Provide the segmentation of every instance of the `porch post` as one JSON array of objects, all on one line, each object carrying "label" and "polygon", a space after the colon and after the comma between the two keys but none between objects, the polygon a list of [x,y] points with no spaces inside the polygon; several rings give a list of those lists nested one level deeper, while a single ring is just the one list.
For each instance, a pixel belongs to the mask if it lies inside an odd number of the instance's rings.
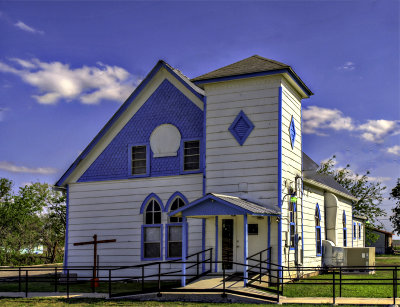
[{"label": "porch post", "polygon": [[215,272],[217,272],[218,268],[218,216],[215,216]]},{"label": "porch post", "polygon": [[243,216],[244,220],[244,224],[243,222],[244,227],[243,231],[244,235],[244,272],[243,271],[244,279],[244,286],[248,285],[247,284],[248,274],[247,270],[248,260],[247,261],[248,253],[248,227],[247,214],[244,214]]},{"label": "porch post", "polygon": [[187,235],[188,234],[187,229],[187,221],[186,217],[182,217],[182,268],[181,285],[182,287],[186,286],[186,268],[187,248],[187,244],[188,240]]}]

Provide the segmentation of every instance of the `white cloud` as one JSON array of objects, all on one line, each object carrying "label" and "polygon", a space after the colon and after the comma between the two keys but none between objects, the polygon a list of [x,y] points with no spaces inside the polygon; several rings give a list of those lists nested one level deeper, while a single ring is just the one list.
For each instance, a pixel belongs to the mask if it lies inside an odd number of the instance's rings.
[{"label": "white cloud", "polygon": [[350,61],[347,62],[342,65],[338,67],[338,70],[347,71],[351,71],[355,69],[355,63],[354,63]]},{"label": "white cloud", "polygon": [[34,29],[33,27],[29,26],[23,22],[22,21],[19,21],[13,25],[20,29],[24,31],[36,34],[44,34],[44,32],[40,30]]},{"label": "white cloud", "polygon": [[359,126],[358,130],[362,131],[361,137],[365,140],[377,143],[382,143],[384,138],[389,135],[394,135],[399,133],[400,126],[398,121],[392,121],[386,120],[380,119],[382,120],[368,120],[366,123]]},{"label": "white cloud", "polygon": [[392,180],[392,177],[380,177],[368,176],[368,180],[372,182],[382,182],[382,183],[387,181]]},{"label": "white cloud", "polygon": [[400,156],[400,145],[397,145],[387,148],[387,151],[388,153]]},{"label": "white cloud", "polygon": [[120,67],[107,65],[99,62],[94,67],[84,66],[77,68],[72,68],[67,64],[59,62],[43,62],[37,59],[27,60],[14,58],[9,59],[17,64],[18,68],[0,61],[0,71],[17,75],[25,82],[37,88],[40,94],[31,95],[41,104],[54,104],[63,99],[67,101],[76,99],[85,104],[96,104],[104,99],[122,102],[132,91],[139,80],[131,75],[124,69]]},{"label": "white cloud", "polygon": [[324,136],[327,133],[322,132],[321,129],[346,130],[354,130],[354,126],[353,121],[350,117],[345,117],[342,112],[336,109],[321,108],[316,106],[310,106],[304,110],[303,115],[304,124],[304,128],[303,132],[307,134],[315,134]]},{"label": "white cloud", "polygon": [[355,131],[359,132],[357,135],[364,140],[375,143],[382,143],[385,137],[395,135],[400,133],[400,121],[394,121],[381,119],[379,120],[369,120],[362,124],[356,123],[356,121],[350,117],[344,116],[340,110],[334,109],[322,108],[315,106],[311,106],[304,109],[303,114],[304,125],[303,132],[307,134],[314,134],[322,136],[327,136],[326,130],[340,130]]},{"label": "white cloud", "polygon": [[21,173],[42,174],[52,174],[57,172],[57,169],[48,167],[39,167],[35,168],[23,166],[19,166],[7,161],[0,161],[0,169],[11,172],[16,173]]}]

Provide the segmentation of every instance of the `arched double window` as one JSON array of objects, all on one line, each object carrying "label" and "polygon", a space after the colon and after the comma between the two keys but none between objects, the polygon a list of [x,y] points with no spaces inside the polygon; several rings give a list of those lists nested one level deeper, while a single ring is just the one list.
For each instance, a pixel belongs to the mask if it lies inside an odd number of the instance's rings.
[{"label": "arched double window", "polygon": [[320,211],[318,203],[316,206],[315,213],[315,220],[316,238],[316,252],[317,256],[321,256],[322,254],[322,247],[321,228],[321,216]]},{"label": "arched double window", "polygon": [[[171,216],[169,218],[169,222],[166,227],[167,236],[166,237],[167,241],[166,248],[166,259],[178,259],[182,257],[182,217],[177,217]],[[172,212],[186,205],[187,201],[185,197],[180,193],[176,191],[171,197],[167,204],[167,210],[169,207],[169,212]]]},{"label": "arched double window", "polygon": [[162,205],[161,200],[154,194],[150,194],[146,199],[142,205],[141,212],[143,215],[144,224],[142,226],[142,260],[157,260],[162,259],[162,217],[161,219],[162,211]]},{"label": "arched double window", "polygon": [[346,215],[344,210],[343,212],[342,218],[343,230],[343,246],[346,247],[347,247],[347,232],[346,219]]}]

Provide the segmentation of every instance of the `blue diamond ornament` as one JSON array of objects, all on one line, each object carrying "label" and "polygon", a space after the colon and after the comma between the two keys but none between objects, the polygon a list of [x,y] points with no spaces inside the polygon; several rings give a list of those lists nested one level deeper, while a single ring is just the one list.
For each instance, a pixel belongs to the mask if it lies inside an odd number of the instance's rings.
[{"label": "blue diamond ornament", "polygon": [[238,143],[242,146],[254,128],[255,126],[245,114],[242,110],[240,112],[235,119],[229,128],[229,130],[233,136],[234,136]]},{"label": "blue diamond ornament", "polygon": [[295,144],[296,132],[295,124],[293,116],[292,115],[291,122],[289,127],[289,131],[291,143],[292,148],[292,150]]}]

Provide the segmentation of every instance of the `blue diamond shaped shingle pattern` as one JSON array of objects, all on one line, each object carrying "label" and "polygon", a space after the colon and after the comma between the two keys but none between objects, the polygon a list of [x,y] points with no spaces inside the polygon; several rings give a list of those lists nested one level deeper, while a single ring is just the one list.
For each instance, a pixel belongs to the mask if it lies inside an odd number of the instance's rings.
[{"label": "blue diamond shaped shingle pattern", "polygon": [[255,126],[245,114],[242,110],[237,116],[234,121],[229,128],[229,130],[234,137],[241,146],[243,145]]},{"label": "blue diamond shaped shingle pattern", "polygon": [[292,148],[292,150],[295,144],[296,132],[295,124],[293,116],[292,115],[291,122],[289,127],[289,131],[291,143]]}]

